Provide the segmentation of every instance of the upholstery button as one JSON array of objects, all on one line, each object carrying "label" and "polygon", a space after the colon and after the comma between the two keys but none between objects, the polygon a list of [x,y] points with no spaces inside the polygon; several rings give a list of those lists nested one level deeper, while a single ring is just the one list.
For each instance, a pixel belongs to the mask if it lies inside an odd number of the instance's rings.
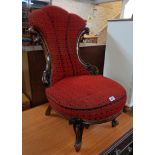
[{"label": "upholstery button", "polygon": [[110,96],[109,99],[110,101],[114,101],[115,99],[115,97],[114,96]]}]

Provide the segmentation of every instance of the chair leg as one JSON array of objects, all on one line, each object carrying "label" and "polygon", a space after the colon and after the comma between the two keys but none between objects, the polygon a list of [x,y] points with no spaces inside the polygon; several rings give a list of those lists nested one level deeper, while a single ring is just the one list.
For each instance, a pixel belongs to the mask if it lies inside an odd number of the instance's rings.
[{"label": "chair leg", "polygon": [[77,153],[79,150],[80,150],[82,142],[82,138],[84,126],[83,123],[79,123],[77,124],[73,124],[74,131],[76,136],[75,145],[74,146]]},{"label": "chair leg", "polygon": [[73,124],[73,127],[75,134],[76,137],[74,146],[77,153],[78,151],[79,153],[81,146],[82,142],[82,138],[84,127],[87,128],[90,126],[88,125],[83,123],[83,121],[78,119],[71,119],[70,121],[69,119],[69,124]]},{"label": "chair leg", "polygon": [[114,127],[118,125],[120,123],[115,119],[113,119],[112,122],[112,127]]},{"label": "chair leg", "polygon": [[49,105],[45,113],[46,116],[49,116],[51,112],[52,108],[51,105]]}]

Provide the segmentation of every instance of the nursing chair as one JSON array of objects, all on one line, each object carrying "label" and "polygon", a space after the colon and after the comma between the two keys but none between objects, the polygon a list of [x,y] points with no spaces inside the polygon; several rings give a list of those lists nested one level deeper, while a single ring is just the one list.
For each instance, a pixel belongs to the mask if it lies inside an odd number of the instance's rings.
[{"label": "nursing chair", "polygon": [[51,110],[53,109],[69,121],[69,124],[73,125],[74,132],[76,137],[74,146],[76,151],[79,151],[81,147],[83,130],[84,128],[88,128],[91,124],[103,123],[111,121],[112,123],[112,127],[116,126],[119,122],[115,118],[120,115],[125,104],[127,98],[125,89],[121,85],[115,81],[111,79],[98,74],[98,70],[97,67],[85,62],[80,58],[79,49],[79,43],[83,41],[84,37],[83,38],[84,34],[88,34],[89,30],[86,26],[86,21],[77,15],[70,13],[59,7],[55,6],[47,6],[43,8],[32,12],[29,16],[29,24],[30,26],[29,31],[34,44],[41,44],[44,50],[46,62],[45,70],[43,73],[42,81],[46,87],[46,95],[48,99],[49,105],[46,111],[46,115],[50,115]]}]

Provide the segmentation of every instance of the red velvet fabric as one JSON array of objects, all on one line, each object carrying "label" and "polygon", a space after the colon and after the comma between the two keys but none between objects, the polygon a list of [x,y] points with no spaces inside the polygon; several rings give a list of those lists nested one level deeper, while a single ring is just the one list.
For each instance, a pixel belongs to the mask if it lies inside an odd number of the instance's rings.
[{"label": "red velvet fabric", "polygon": [[[42,34],[44,38],[47,43],[51,56],[52,60],[52,75],[51,80],[52,86],[46,89],[46,94],[50,103],[54,109],[66,117],[73,118],[79,118],[87,120],[102,120],[112,116],[120,112],[122,109],[126,101],[126,94],[125,90],[121,85],[114,81],[108,78],[104,77],[100,75],[95,76],[89,75],[89,73],[82,65],[79,61],[77,57],[76,48],[77,38],[82,29],[85,27],[85,21],[80,17],[74,14],[69,13],[66,11],[56,6],[48,6],[41,9],[32,12],[29,17],[29,22],[31,26],[32,26]],[[115,100],[110,102],[109,97],[114,96]]]},{"label": "red velvet fabric", "polygon": [[30,26],[32,26],[37,30],[42,33],[43,36],[48,45],[48,47],[51,53],[52,61],[52,84],[54,84],[58,81],[66,77],[86,74],[90,74],[89,73],[82,65],[78,60],[77,58],[76,49],[76,42],[78,35],[83,28],[84,28],[86,24],[84,20],[80,17],[74,14],[69,13],[61,8],[60,8],[56,6],[47,6],[40,9],[32,12],[29,16],[29,22]]},{"label": "red velvet fabric", "polygon": [[[50,101],[50,103],[54,109],[62,114],[67,117],[79,118],[87,120],[98,120],[107,118],[120,112],[122,109],[126,101],[126,91],[121,85],[114,81],[108,78],[104,77],[100,75],[89,76],[87,75],[82,75],[84,76],[79,76],[66,78],[62,80],[57,83],[52,87],[46,89],[46,93],[49,101]],[[114,96],[115,100],[114,101],[110,101],[108,97]]]}]

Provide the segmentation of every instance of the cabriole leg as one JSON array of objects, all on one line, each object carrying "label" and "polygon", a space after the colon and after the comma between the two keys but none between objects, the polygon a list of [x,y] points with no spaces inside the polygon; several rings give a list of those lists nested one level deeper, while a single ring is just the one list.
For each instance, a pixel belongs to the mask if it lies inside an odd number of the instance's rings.
[{"label": "cabriole leg", "polygon": [[49,116],[51,112],[52,108],[51,105],[49,105],[45,113],[46,116]]},{"label": "cabriole leg", "polygon": [[114,127],[118,125],[120,123],[115,119],[113,119],[112,122],[112,127]]},{"label": "cabriole leg", "polygon": [[68,123],[73,125],[73,127],[75,134],[76,138],[75,136],[75,145],[74,145],[76,152],[80,151],[80,150],[82,143],[82,137],[84,128],[88,128],[89,126],[89,124],[85,124],[82,120],[78,119],[71,119],[68,121],[70,122]]},{"label": "cabriole leg", "polygon": [[78,152],[80,150],[82,142],[82,138],[84,126],[83,123],[79,123],[77,124],[73,124],[74,131],[76,136],[75,145],[74,146],[76,151]]}]

